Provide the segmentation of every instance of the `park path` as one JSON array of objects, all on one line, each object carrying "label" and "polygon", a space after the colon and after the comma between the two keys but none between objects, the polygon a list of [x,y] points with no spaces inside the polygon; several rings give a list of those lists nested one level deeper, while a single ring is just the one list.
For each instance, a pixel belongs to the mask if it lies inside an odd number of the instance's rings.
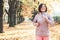
[{"label": "park path", "polygon": [[[20,24],[14,26],[16,27],[10,27],[12,28],[8,27],[8,24],[4,24],[4,32],[6,33],[0,33],[0,40],[36,40],[35,37],[35,32],[36,34],[35,30],[36,28],[31,21],[29,22],[24,22]],[[58,25],[60,24],[56,25],[53,27],[49,27],[50,31],[50,40],[60,40],[60,25]]]}]

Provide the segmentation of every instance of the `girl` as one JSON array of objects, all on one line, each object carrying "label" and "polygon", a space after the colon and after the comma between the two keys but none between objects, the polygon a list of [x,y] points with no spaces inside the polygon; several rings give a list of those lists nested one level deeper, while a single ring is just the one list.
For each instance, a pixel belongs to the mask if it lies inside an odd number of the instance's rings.
[{"label": "girl", "polygon": [[48,27],[49,25],[47,24],[54,25],[54,23],[53,18],[49,15],[47,13],[47,8],[46,4],[42,3],[41,5],[40,3],[38,10],[39,12],[35,17],[33,21],[35,26],[37,26],[36,31],[36,40],[49,40],[49,31]]}]

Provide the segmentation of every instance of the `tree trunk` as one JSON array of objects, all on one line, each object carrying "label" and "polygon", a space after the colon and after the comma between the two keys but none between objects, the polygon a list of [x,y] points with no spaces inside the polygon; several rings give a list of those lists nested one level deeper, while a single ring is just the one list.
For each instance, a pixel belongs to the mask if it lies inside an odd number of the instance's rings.
[{"label": "tree trunk", "polygon": [[3,16],[3,0],[0,0],[0,33],[4,32],[3,31],[3,18],[2,20]]},{"label": "tree trunk", "polygon": [[14,14],[10,14],[9,17],[9,27],[14,27]]},{"label": "tree trunk", "polygon": [[8,17],[9,21],[9,27],[14,27],[16,24],[16,15],[14,6],[15,4],[15,0],[10,0],[9,3],[9,8],[10,6],[9,11]]}]

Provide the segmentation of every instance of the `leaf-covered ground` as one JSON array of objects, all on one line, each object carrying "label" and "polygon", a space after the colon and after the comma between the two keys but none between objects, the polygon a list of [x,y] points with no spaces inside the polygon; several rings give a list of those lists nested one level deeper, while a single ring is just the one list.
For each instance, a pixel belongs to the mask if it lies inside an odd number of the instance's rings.
[{"label": "leaf-covered ground", "polygon": [[[8,27],[8,24],[4,24],[4,32],[6,33],[0,33],[0,40],[36,40],[35,37],[35,32],[36,34],[35,29],[37,27],[33,26],[33,23],[31,22],[24,22],[20,24],[19,24],[14,27],[10,27],[12,28]],[[60,25],[58,25],[60,24],[56,25],[53,27],[49,27],[50,31],[50,40],[60,40]]]}]

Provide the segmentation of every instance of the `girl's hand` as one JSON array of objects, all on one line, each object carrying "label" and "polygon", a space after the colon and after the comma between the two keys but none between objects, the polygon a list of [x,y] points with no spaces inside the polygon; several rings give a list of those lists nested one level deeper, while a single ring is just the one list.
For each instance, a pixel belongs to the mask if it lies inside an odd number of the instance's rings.
[{"label": "girl's hand", "polygon": [[46,20],[44,21],[48,21],[48,17],[43,15],[43,18]]},{"label": "girl's hand", "polygon": [[34,26],[38,27],[40,24],[38,23],[34,23]]},{"label": "girl's hand", "polygon": [[39,23],[34,23],[34,26],[37,26],[38,24]]}]

